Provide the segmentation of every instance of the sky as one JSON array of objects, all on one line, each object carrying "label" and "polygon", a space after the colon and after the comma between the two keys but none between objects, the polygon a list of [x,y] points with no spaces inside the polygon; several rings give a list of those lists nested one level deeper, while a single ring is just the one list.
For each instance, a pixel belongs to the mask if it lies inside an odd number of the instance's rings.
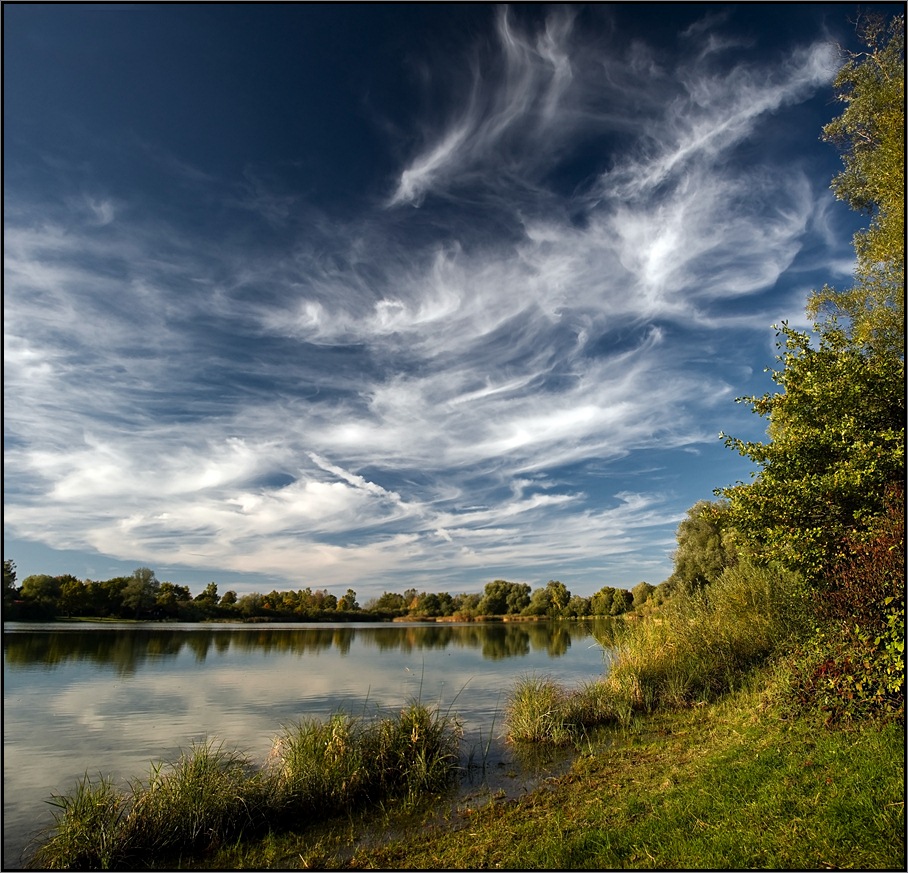
[{"label": "sky", "polygon": [[670,576],[677,525],[692,504],[752,475],[750,463],[723,445],[720,432],[762,440],[767,424],[734,398],[771,391],[777,323],[809,328],[803,308],[812,288],[847,285],[853,269],[852,235],[862,222],[828,188],[842,161],[820,129],[841,111],[831,85],[844,48],[856,48],[857,4],[617,4],[611,5],[215,4],[3,5],[4,315],[4,558],[16,562],[19,580],[37,572],[103,580],[143,566],[198,593],[208,581],[241,593],[307,587],[357,591],[360,602],[387,590],[478,591],[496,577],[540,586],[555,578],[586,597],[605,585],[657,584]]}]

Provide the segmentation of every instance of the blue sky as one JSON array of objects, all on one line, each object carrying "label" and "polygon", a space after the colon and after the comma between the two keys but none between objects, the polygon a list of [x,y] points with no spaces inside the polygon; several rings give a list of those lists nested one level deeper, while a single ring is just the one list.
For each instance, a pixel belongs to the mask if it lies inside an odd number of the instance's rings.
[{"label": "blue sky", "polygon": [[766,424],[733,398],[769,390],[777,322],[803,326],[806,294],[826,283],[845,287],[853,267],[851,239],[860,219],[832,197],[828,184],[842,164],[820,128],[840,111],[830,87],[842,46],[855,47],[856,6],[845,4],[630,4],[570,7],[457,5],[4,5],[4,557],[16,561],[20,578],[45,571],[103,580],[143,565],[198,592],[209,580],[241,592],[310,586],[357,590],[361,601],[384,590],[478,591],[494,577],[540,585],[555,577],[579,594],[668,577],[677,525],[690,505],[751,474],[748,464],[721,444],[719,431],[760,439]]}]

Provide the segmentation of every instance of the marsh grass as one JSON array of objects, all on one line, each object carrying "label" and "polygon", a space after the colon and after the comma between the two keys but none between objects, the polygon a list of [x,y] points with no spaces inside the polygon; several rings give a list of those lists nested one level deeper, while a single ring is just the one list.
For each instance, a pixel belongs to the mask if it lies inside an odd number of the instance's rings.
[{"label": "marsh grass", "polygon": [[270,805],[270,787],[266,778],[256,770],[245,755],[210,741],[194,745],[174,763],[153,765],[148,782],[133,782],[131,809],[125,820],[126,841],[133,855],[166,855],[172,852],[214,848],[226,839],[254,830],[265,822]]},{"label": "marsh grass", "polygon": [[659,616],[628,623],[613,638],[612,658],[607,676],[575,690],[566,690],[544,677],[524,677],[515,684],[506,711],[507,736],[514,742],[546,742],[561,745],[575,743],[592,726],[615,723],[627,727],[635,713],[682,708],[711,701],[746,684],[748,675],[810,627],[808,600],[798,576],[780,568],[757,566],[743,562],[728,570],[709,586],[694,593],[675,595]]},{"label": "marsh grass", "polygon": [[416,702],[405,707],[395,716],[369,720],[338,714],[327,721],[305,720],[287,729],[275,741],[265,767],[256,767],[242,752],[229,750],[212,741],[194,745],[175,762],[154,764],[147,780],[132,780],[128,791],[120,793],[109,778],[82,779],[71,794],[55,796],[49,802],[58,809],[52,826],[37,839],[28,865],[48,869],[138,869],[213,851],[257,837],[267,831],[301,827],[362,806],[395,798],[412,805],[427,794],[448,788],[458,770],[461,727],[454,716]]},{"label": "marsh grass", "polygon": [[122,825],[125,813],[125,800],[117,791],[110,779],[102,776],[95,782],[86,774],[69,795],[54,795],[48,802],[55,808],[54,825],[43,841],[37,843],[30,866],[52,869],[112,869],[122,860],[124,831]]}]

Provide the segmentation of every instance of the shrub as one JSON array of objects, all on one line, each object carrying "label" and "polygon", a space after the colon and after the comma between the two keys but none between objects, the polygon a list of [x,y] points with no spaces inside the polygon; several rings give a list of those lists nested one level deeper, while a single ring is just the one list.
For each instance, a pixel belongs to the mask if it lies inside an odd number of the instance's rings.
[{"label": "shrub", "polygon": [[789,697],[798,709],[819,711],[828,724],[870,717],[904,719],[905,631],[905,544],[901,489],[892,489],[888,496],[887,513],[874,526],[870,535],[863,538],[852,536],[844,541],[842,552],[816,595],[817,610],[821,623],[813,638],[801,648],[792,662]]}]

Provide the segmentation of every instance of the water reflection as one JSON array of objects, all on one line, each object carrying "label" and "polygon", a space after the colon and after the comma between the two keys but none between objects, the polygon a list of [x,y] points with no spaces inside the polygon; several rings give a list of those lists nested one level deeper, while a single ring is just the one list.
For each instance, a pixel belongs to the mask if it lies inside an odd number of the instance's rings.
[{"label": "water reflection", "polygon": [[51,817],[44,801],[54,792],[70,789],[85,772],[108,774],[121,781],[145,773],[151,760],[172,760],[192,742],[214,737],[248,753],[253,761],[264,761],[281,726],[305,717],[326,717],[339,710],[354,714],[390,713],[412,698],[450,708],[464,724],[464,756],[482,756],[484,782],[493,772],[502,778],[493,786],[522,791],[538,770],[505,744],[502,735],[503,710],[509,689],[520,675],[539,672],[573,687],[607,670],[608,622],[335,624],[242,625],[61,623],[4,625],[4,769],[3,844],[4,870],[21,852],[31,832]]},{"label": "water reflection", "polygon": [[551,659],[566,654],[573,641],[587,638],[604,639],[611,637],[607,619],[599,622],[539,623],[428,624],[364,626],[334,625],[241,628],[223,626],[200,629],[197,625],[147,628],[129,627],[30,631],[27,626],[3,629],[4,657],[8,669],[40,666],[54,668],[67,663],[85,661],[100,667],[113,668],[120,677],[129,677],[149,661],[175,660],[186,649],[198,664],[204,663],[212,652],[222,657],[230,652],[305,655],[334,650],[342,656],[348,655],[354,640],[362,646],[375,647],[380,653],[456,649],[478,649],[485,660],[496,661],[528,655],[531,651],[546,652]]}]

